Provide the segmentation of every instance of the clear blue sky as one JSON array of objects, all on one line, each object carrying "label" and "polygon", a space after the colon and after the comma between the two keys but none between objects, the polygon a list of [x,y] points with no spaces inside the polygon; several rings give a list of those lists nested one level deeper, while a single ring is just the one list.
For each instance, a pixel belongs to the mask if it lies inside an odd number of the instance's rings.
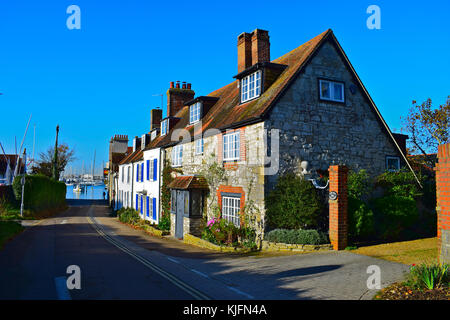
[{"label": "clear blue sky", "polygon": [[[81,166],[81,160],[90,163],[96,149],[98,164],[108,159],[108,140],[115,134],[140,135],[149,130],[149,110],[161,104],[160,97],[152,95],[166,92],[170,81],[190,81],[197,95],[204,95],[232,81],[232,76],[237,73],[237,36],[242,32],[250,32],[256,28],[269,30],[272,59],[277,58],[327,29],[332,29],[391,129],[398,130],[401,126],[400,117],[405,115],[413,100],[422,101],[431,96],[436,104],[442,104],[450,93],[450,31],[448,20],[450,1],[330,1],[228,1],[224,2],[202,1],[160,1],[153,3],[144,0],[108,1],[93,0],[23,1],[1,1],[0,6],[0,93],[0,107],[1,113],[0,140],[10,154],[14,151],[14,136],[20,144],[29,115],[34,114],[24,146],[31,152],[33,141],[33,125],[36,125],[36,154],[54,144],[55,126],[60,125],[60,140],[75,148],[78,159],[74,166]],[[81,8],[81,30],[68,30],[66,26],[67,6],[75,4]],[[367,7],[376,3],[381,9],[381,30],[370,30],[366,27]]]}]

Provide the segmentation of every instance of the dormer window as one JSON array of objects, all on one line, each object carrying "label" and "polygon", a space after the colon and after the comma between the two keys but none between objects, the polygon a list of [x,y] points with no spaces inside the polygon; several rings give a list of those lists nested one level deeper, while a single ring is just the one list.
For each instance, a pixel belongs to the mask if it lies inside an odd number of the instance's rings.
[{"label": "dormer window", "polygon": [[201,116],[201,102],[196,102],[190,106],[190,124],[192,124],[200,120]]},{"label": "dormer window", "polygon": [[161,121],[161,136],[163,136],[167,134],[168,128],[168,119]]},{"label": "dormer window", "polygon": [[253,99],[260,96],[261,92],[261,71],[259,70],[241,79],[241,101],[242,103]]}]

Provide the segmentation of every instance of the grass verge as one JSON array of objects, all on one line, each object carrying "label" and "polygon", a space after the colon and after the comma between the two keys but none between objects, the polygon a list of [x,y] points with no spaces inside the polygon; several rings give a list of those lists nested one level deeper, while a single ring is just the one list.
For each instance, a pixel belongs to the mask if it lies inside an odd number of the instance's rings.
[{"label": "grass verge", "polygon": [[373,257],[409,265],[425,263],[429,264],[437,262],[438,253],[437,244],[437,237],[432,238],[428,238],[410,241],[406,241],[383,244],[361,247],[354,250],[350,250],[351,252],[359,254]]},{"label": "grass verge", "polygon": [[21,224],[18,223],[13,221],[0,221],[0,249],[2,249],[4,244],[5,243],[15,235],[23,231],[24,229]]}]

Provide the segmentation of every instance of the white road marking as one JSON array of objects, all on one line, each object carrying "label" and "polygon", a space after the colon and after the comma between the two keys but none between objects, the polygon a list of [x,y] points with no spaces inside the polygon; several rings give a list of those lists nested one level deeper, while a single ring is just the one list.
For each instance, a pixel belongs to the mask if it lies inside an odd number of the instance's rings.
[{"label": "white road marking", "polygon": [[68,220],[64,220],[59,224],[65,224],[67,221]]},{"label": "white road marking", "polygon": [[179,264],[180,262],[178,260],[168,257],[167,258],[167,259],[175,263]]},{"label": "white road marking", "polygon": [[255,299],[254,297],[238,289],[228,286],[229,289],[237,293],[245,296],[250,299]]},{"label": "white road marking", "polygon": [[193,269],[191,269],[191,271],[203,277],[208,278],[210,277],[206,274],[197,270]]},{"label": "white road marking", "polygon": [[55,283],[56,290],[57,294],[59,300],[71,300],[71,297],[69,292],[67,288],[67,284],[66,281],[67,281],[66,277],[62,276],[63,277],[57,277],[54,279]]}]

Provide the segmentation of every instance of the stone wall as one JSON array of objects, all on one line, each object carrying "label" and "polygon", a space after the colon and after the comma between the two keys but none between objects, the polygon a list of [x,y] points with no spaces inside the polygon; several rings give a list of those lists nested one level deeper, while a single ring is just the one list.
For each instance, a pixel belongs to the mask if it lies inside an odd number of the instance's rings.
[{"label": "stone wall", "polygon": [[200,237],[202,232],[202,218],[200,217],[194,217],[188,218],[190,217],[184,217],[183,220],[183,233],[186,234],[188,233],[195,236]]},{"label": "stone wall", "polygon": [[[280,129],[280,174],[289,171],[298,171],[300,161],[308,161],[310,169],[314,170],[320,169],[326,171],[331,164],[344,164],[351,168],[359,169],[363,168],[373,175],[383,173],[386,168],[386,156],[400,156],[394,144],[382,126],[364,94],[359,88],[356,81],[345,65],[334,46],[329,42],[325,42],[303,71],[292,83],[269,114],[269,118],[265,123],[266,130]],[[345,103],[328,102],[319,99],[319,78],[345,82]],[[268,176],[266,182],[267,191],[274,187],[277,176]],[[353,94],[350,90],[350,86],[355,89]]]},{"label": "stone wall", "polygon": [[[216,185],[210,186],[209,193],[207,199],[206,210],[207,218],[210,219],[214,216],[214,206],[217,206],[217,190],[220,185],[224,185],[236,187],[242,187],[245,194],[246,205],[252,204],[254,209],[249,220],[251,226],[256,230],[259,237],[262,240],[264,225],[264,170],[263,166],[264,156],[263,122],[257,124],[246,126],[241,132],[244,147],[245,151],[241,151],[241,154],[245,153],[244,160],[231,163],[219,161],[219,140],[223,139],[221,134],[204,138],[204,151],[202,155],[195,155],[195,143],[191,142],[183,144],[183,153],[181,169],[184,175],[190,175],[197,174],[205,176],[210,175],[209,167],[213,162],[217,162],[225,168],[225,177],[222,181],[218,181]],[[171,164],[172,154],[172,146],[165,149],[166,158]]]}]

